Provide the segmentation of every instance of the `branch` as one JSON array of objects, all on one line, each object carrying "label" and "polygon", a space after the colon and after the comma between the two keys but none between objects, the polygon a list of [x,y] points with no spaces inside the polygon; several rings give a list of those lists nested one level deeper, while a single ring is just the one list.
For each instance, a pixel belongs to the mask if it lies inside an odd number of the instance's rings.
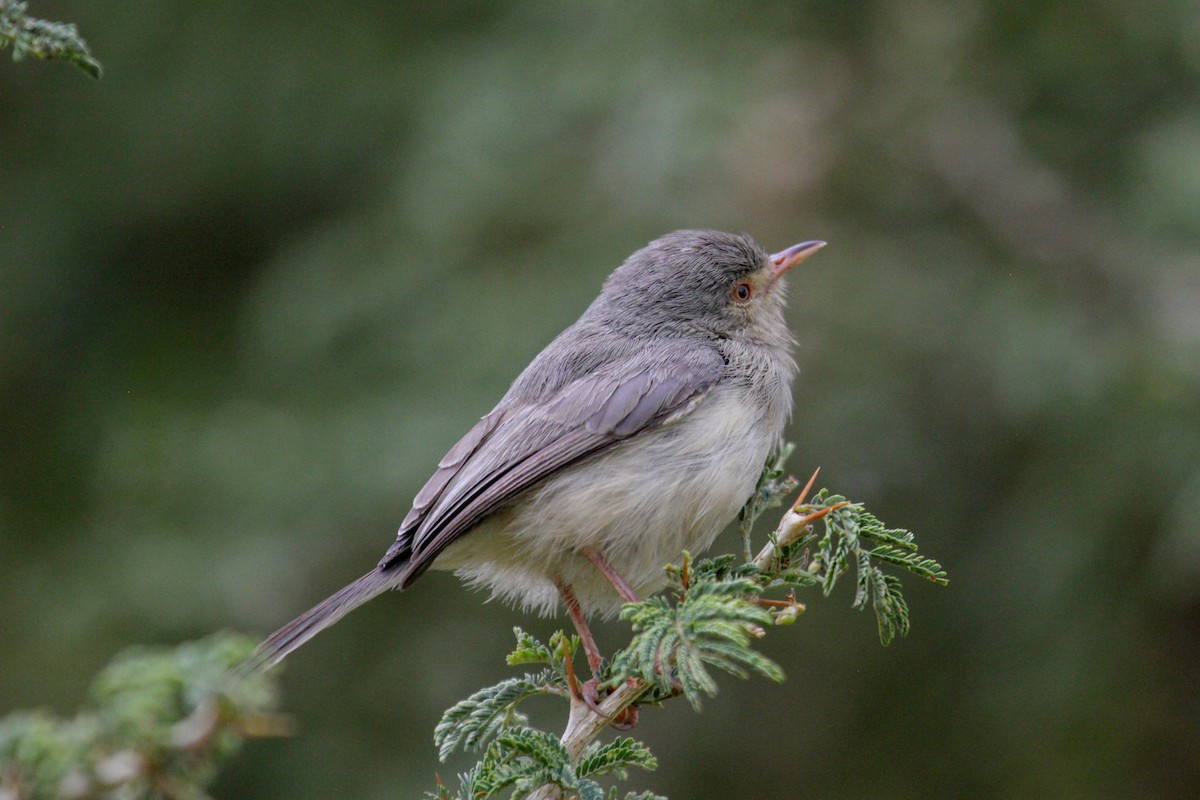
[{"label": "branch", "polygon": [[[567,725],[560,742],[569,754],[572,763],[577,763],[587,748],[623,711],[631,706],[647,691],[648,687],[644,682],[635,679],[621,684],[599,704],[599,711],[594,710],[578,697],[571,696],[570,714]],[[545,784],[529,796],[529,800],[560,800],[564,797],[562,787],[555,784]]]}]

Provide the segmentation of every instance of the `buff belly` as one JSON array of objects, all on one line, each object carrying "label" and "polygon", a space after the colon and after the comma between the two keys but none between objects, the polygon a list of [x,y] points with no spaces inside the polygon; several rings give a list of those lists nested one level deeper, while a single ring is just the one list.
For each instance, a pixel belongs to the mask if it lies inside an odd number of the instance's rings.
[{"label": "buff belly", "polygon": [[486,589],[507,603],[551,614],[560,601],[553,581],[561,579],[573,588],[585,613],[611,615],[622,603],[607,580],[580,551],[597,547],[640,597],[655,592],[664,585],[663,565],[679,560],[683,550],[696,554],[708,548],[752,494],[765,459],[780,436],[783,418],[763,424],[761,410],[739,402],[737,392],[719,386],[696,410],[676,422],[637,437],[561,473],[526,492],[512,504],[496,512],[445,550],[434,563],[435,568],[454,570],[472,586]]}]

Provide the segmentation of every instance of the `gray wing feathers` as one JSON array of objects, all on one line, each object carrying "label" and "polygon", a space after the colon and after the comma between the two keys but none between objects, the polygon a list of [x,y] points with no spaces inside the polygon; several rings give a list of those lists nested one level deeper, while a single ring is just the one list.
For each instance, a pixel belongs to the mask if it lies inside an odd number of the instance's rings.
[{"label": "gray wing feathers", "polygon": [[463,495],[453,507],[438,509],[438,520],[444,522],[421,532],[415,543],[399,587],[406,588],[422,574],[445,547],[488,515],[548,475],[582,457],[600,451],[606,444],[597,442],[595,435],[579,431],[574,431],[556,439],[541,449],[526,455],[522,460],[489,474],[485,480],[472,484],[471,491]]},{"label": "gray wing feathers", "polygon": [[604,398],[599,409],[583,420],[584,427],[591,432],[600,433],[611,432],[616,435],[616,430],[635,410],[652,386],[653,377],[643,372],[624,382],[610,382],[603,393],[596,392],[594,387],[575,387],[573,394],[578,395],[585,405],[584,413],[593,411],[596,395]]},{"label": "gray wing feathers", "polygon": [[412,532],[417,528],[465,463],[487,437],[496,429],[504,415],[503,409],[496,409],[483,417],[440,461],[437,469],[415,497],[413,505],[400,526],[396,542],[388,549],[378,566],[386,566],[404,557],[409,547]]},{"label": "gray wing feathers", "polygon": [[708,385],[699,386],[688,380],[683,380],[678,376],[667,376],[656,381],[649,375],[642,375],[636,380],[620,386],[614,396],[628,390],[635,399],[631,405],[623,398],[622,403],[630,406],[619,419],[606,408],[601,419],[596,427],[601,431],[609,431],[618,438],[625,438],[641,430],[665,412],[671,412],[684,400],[706,390]]},{"label": "gray wing feathers", "polygon": [[568,384],[544,402],[505,408],[502,425],[492,424],[454,473],[438,484],[435,504],[410,533],[402,528],[401,537],[382,566],[408,557],[401,589],[416,579],[448,544],[493,511],[559,469],[597,453],[641,431],[686,412],[719,379],[724,363],[714,350],[686,360],[657,359],[633,374],[621,374],[615,369],[593,373]]}]

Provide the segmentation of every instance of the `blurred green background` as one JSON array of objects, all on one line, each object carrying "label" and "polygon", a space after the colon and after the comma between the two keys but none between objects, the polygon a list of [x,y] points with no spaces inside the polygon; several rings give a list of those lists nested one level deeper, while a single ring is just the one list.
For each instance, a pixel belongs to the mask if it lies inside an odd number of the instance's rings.
[{"label": "blurred green background", "polygon": [[[748,231],[770,249],[817,237],[831,245],[793,276],[790,315],[800,343],[792,469],[863,502],[888,522],[910,528],[951,573],[949,589],[909,582],[913,635],[885,651],[845,589],[763,644],[790,675],[786,685],[728,680],[699,717],[683,704],[643,714],[640,729],[662,766],[632,783],[680,798],[1184,797],[1200,784],[1200,5],[1182,0],[1107,2],[494,3],[33,2],[33,15],[76,22],[107,70],[99,84],[60,64],[0,62],[0,712],[39,705],[71,713],[94,672],[127,643],[174,643],[226,627],[267,632],[374,564],[437,458],[497,399],[522,366],[586,306],[611,268],[651,238],[681,226]],[[301,724],[295,739],[256,743],[215,788],[219,798],[412,798],[469,762],[437,765],[430,732],[444,707],[503,676],[514,623],[544,634],[553,627],[463,591],[451,576],[431,574],[408,593],[380,598],[310,644],[287,664],[285,702]],[[599,627],[603,647],[619,643],[623,627]]]}]

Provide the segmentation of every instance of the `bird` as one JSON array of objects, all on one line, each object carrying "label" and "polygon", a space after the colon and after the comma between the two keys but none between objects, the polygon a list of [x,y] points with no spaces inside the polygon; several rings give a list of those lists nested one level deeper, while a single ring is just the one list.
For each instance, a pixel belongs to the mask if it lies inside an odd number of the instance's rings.
[{"label": "bird", "polygon": [[607,277],[597,298],[520,373],[500,402],[451,447],[415,498],[392,544],[372,569],[268,637],[256,650],[255,664],[268,669],[354,609],[389,589],[407,589],[429,568],[453,570],[467,583],[524,610],[550,614],[564,606],[577,631],[594,676],[604,662],[587,622],[594,615],[608,616],[665,586],[664,565],[685,551],[706,550],[752,495],[765,460],[779,443],[791,414],[795,340],[785,320],[785,274],[826,244],[809,240],[770,254],[748,235],[709,230],[678,230],[660,237],[633,253]]}]

